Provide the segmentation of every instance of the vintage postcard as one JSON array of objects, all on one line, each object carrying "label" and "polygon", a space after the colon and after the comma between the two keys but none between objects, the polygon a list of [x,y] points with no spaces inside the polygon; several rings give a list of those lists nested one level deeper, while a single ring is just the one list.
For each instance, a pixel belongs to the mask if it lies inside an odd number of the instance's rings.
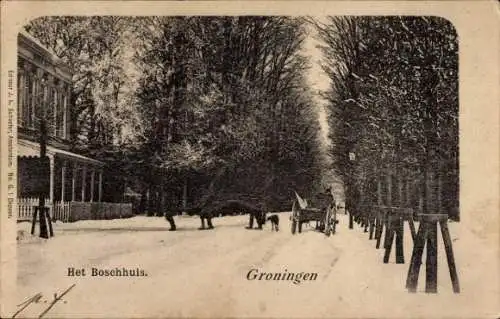
[{"label": "vintage postcard", "polygon": [[1,3],[0,318],[500,318],[499,130],[500,22],[497,1],[7,1]]}]

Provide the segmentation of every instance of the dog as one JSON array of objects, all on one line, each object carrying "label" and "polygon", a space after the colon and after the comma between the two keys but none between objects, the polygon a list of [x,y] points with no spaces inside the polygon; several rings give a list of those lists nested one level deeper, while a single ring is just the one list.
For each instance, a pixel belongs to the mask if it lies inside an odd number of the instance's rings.
[{"label": "dog", "polygon": [[271,222],[272,229],[271,230],[279,231],[279,216],[274,214],[267,217],[267,220]]}]

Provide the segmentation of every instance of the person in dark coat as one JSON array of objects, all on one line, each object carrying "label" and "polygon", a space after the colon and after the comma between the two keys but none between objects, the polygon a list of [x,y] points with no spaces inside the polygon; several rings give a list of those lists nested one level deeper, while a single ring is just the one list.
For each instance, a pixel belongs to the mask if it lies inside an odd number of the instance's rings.
[{"label": "person in dark coat", "polygon": [[[214,229],[212,222],[213,213],[209,211],[207,211],[200,213],[201,225],[202,226],[198,229],[200,230],[207,229]],[[207,226],[205,229],[205,219],[207,222]]]},{"label": "person in dark coat", "polygon": [[170,231],[174,231],[176,230],[176,226],[175,221],[173,217],[173,216],[175,213],[170,211],[166,211],[168,212],[165,212],[165,217],[168,222],[169,222],[170,226],[169,232]]},{"label": "person in dark coat", "polygon": [[254,220],[255,218],[257,225],[257,229],[262,229],[262,228],[265,223],[266,217],[266,213],[263,211],[257,211],[255,212],[251,212],[250,214],[249,221],[249,225],[245,228],[247,229],[251,229],[253,228]]},{"label": "person in dark coat", "polygon": [[[335,207],[335,202],[331,187],[327,187],[324,192],[318,194],[318,198],[324,198],[328,199],[327,202],[322,201],[322,207],[317,207],[319,208],[323,211],[326,212],[328,208]],[[316,224],[316,230],[318,230],[323,231],[325,227],[324,222],[325,221],[317,221]]]},{"label": "person in dark coat", "polygon": [[262,228],[266,221],[266,210],[264,205],[253,205],[249,203],[241,201],[238,201],[240,211],[246,214],[249,214],[249,225],[245,228],[248,229],[253,229],[254,221],[255,220],[257,224],[257,229],[262,229]]}]

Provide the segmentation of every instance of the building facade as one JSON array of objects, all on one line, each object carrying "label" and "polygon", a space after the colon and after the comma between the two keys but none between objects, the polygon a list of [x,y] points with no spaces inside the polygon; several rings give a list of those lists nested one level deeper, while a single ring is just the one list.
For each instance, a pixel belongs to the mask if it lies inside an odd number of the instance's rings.
[{"label": "building facade", "polygon": [[[59,219],[82,219],[75,216],[59,218],[58,211],[69,210],[70,206],[87,207],[89,218],[92,209],[96,215],[102,206],[82,205],[76,203],[100,203],[103,195],[103,171],[105,163],[70,151],[69,139],[70,135],[72,105],[71,100],[72,75],[67,67],[63,64],[61,60],[26,32],[22,31],[18,36],[18,114],[17,118],[18,130],[18,177],[19,219],[30,219],[41,188],[48,199],[48,205],[54,218]],[[43,123],[47,129],[46,140],[46,154],[48,158],[49,167],[39,165],[40,151],[40,128]]]}]

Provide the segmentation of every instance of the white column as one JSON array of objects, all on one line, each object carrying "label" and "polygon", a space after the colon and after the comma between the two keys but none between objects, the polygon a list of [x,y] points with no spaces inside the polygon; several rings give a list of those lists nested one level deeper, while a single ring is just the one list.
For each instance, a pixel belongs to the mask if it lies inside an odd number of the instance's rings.
[{"label": "white column", "polygon": [[66,94],[62,96],[63,117],[63,130],[62,137],[65,139],[67,139],[69,135],[69,132],[67,132],[68,128],[67,121],[67,96]]},{"label": "white column", "polygon": [[25,66],[25,63],[21,62],[22,64],[20,68],[19,67],[18,84],[18,125],[23,127],[25,126],[23,122],[25,111],[24,113],[25,107],[25,94],[26,96],[25,89],[25,74],[24,70]]},{"label": "white column", "polygon": [[99,171],[99,178],[98,195],[98,201],[101,202],[102,200],[102,171]]},{"label": "white column", "polygon": [[53,202],[54,196],[54,174],[55,176],[54,169],[54,159],[53,155],[49,155],[50,169],[50,175],[49,194],[49,200],[52,205]]},{"label": "white column", "polygon": [[31,96],[29,108],[28,113],[29,123],[28,127],[33,128],[35,127],[35,116],[37,107],[37,103],[34,101],[38,101],[37,97],[40,95],[41,89],[40,81],[39,77],[38,72],[34,71],[32,74],[32,78],[33,82],[31,84]]},{"label": "white column", "polygon": [[95,176],[95,172],[93,168],[91,171],[91,183],[90,188],[91,186],[90,191],[90,202],[93,202],[94,194],[94,188]]},{"label": "white column", "polygon": [[58,112],[60,112],[59,103],[59,97],[58,93],[57,86],[52,86],[50,89],[50,95],[52,102],[53,112],[54,114],[53,119],[54,123],[54,127],[53,136],[58,137],[57,131],[58,127],[57,118],[58,120]]},{"label": "white column", "polygon": [[73,164],[72,184],[72,190],[71,201],[75,201],[75,195],[76,181],[77,169],[76,164]]},{"label": "white column", "polygon": [[81,197],[83,203],[85,201],[85,197],[86,179],[86,166],[84,165],[82,169],[82,184]]},{"label": "white column", "polygon": [[61,202],[62,204],[65,200],[65,185],[66,165],[66,161],[63,161],[61,171]]}]

